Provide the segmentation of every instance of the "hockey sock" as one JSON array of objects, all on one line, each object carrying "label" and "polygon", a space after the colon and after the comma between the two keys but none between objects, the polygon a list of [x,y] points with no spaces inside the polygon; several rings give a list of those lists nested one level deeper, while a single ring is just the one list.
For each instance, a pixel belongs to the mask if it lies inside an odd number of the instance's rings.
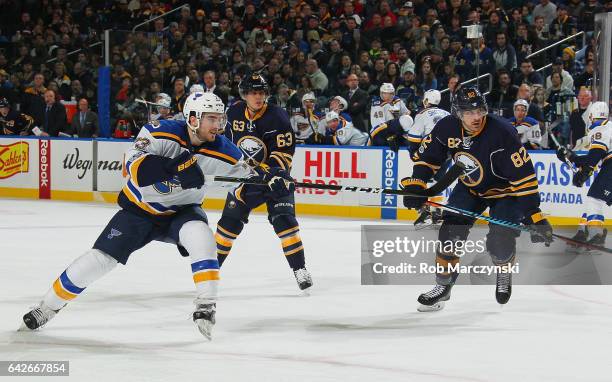
[{"label": "hockey sock", "polygon": [[275,226],[274,228],[277,235],[281,240],[282,247],[289,265],[294,270],[304,268],[305,264],[304,248],[299,233],[299,226],[295,226],[281,231]]},{"label": "hockey sock", "polygon": [[443,254],[437,251],[436,258],[436,281],[438,285],[447,285],[454,284],[458,276],[458,271],[451,271],[451,266],[454,267],[459,264],[460,258],[451,253],[452,254]]},{"label": "hockey sock", "polygon": [[220,267],[223,264],[230,252],[234,241],[242,231],[244,225],[241,221],[223,216],[222,216],[217,225],[217,230],[215,236],[217,248],[217,257]]},{"label": "hockey sock", "polygon": [[179,235],[180,244],[188,251],[190,256],[193,279],[197,292],[197,303],[213,303],[217,300],[219,279],[219,263],[216,257],[215,239],[212,231],[208,225],[202,221],[188,221],[180,228]]},{"label": "hockey sock", "polygon": [[93,282],[109,272],[117,265],[117,261],[108,255],[96,249],[91,249],[71,263],[66,269],[55,281],[50,289],[43,298],[43,303],[50,308],[54,310],[58,310],[62,308],[69,302],[79,296],[81,292]]},{"label": "hockey sock", "polygon": [[587,209],[587,220],[586,225],[588,229],[589,237],[591,237],[597,234],[603,233],[604,220],[605,220],[604,216],[605,202],[601,200],[589,196],[588,195],[586,199]]}]

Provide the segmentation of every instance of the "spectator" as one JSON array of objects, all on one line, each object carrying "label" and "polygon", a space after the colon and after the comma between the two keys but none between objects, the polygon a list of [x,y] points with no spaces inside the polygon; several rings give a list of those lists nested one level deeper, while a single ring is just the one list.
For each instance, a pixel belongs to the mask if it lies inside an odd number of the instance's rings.
[{"label": "spectator", "polygon": [[533,17],[536,18],[539,16],[543,17],[545,24],[550,25],[554,20],[557,15],[556,14],[557,10],[557,6],[549,0],[540,0],[539,4],[534,7],[533,12]]},{"label": "spectator", "polygon": [[509,72],[512,72],[517,66],[516,59],[516,53],[514,47],[508,43],[506,33],[504,32],[498,32],[496,36],[496,40],[495,47],[492,53],[493,59],[495,63],[495,70],[504,69]]},{"label": "spectator", "polygon": [[588,87],[592,86],[592,82],[594,73],[594,59],[589,59],[586,64],[584,72],[578,75],[575,79],[574,84],[576,89],[580,89],[584,87]]},{"label": "spectator", "polygon": [[437,84],[437,79],[432,70],[431,65],[431,60],[425,59],[421,66],[421,70],[419,74],[416,79],[417,85],[423,92],[432,89],[436,90],[438,85]]},{"label": "spectator", "polygon": [[[544,122],[544,115],[540,105],[545,105],[545,96],[543,91],[542,96],[540,104],[538,104],[532,97],[532,91],[531,87],[527,84],[524,83],[519,86],[519,89],[517,95],[517,99],[523,99],[529,102],[529,106],[528,110],[527,115],[537,120],[541,123]],[[538,86],[537,89],[542,90],[544,89],[540,86]]]},{"label": "spectator", "polygon": [[517,98],[518,91],[518,87],[512,84],[509,73],[504,69],[500,69],[497,74],[497,84],[488,96],[489,107],[500,115],[507,119],[513,117],[513,105]]},{"label": "spectator", "polygon": [[524,84],[524,83],[529,85],[536,84],[542,85],[543,81],[540,74],[534,70],[532,62],[530,59],[524,59],[521,63],[520,67],[520,71],[514,79],[513,83],[517,85]]},{"label": "spectator", "polygon": [[441,94],[441,100],[438,106],[442,109],[451,112],[451,106],[454,95],[460,86],[460,76],[457,74],[453,74],[455,75],[450,76],[448,80],[447,86],[449,90]]},{"label": "spectator", "polygon": [[97,114],[90,110],[88,100],[85,98],[80,98],[78,104],[78,112],[74,114],[71,123],[71,129],[70,134],[78,136],[80,138],[97,138],[99,135],[98,118]]},{"label": "spectator", "polygon": [[547,90],[553,87],[552,81],[552,77],[554,73],[559,73],[562,80],[561,86],[563,90],[574,92],[574,81],[570,73],[566,71],[563,67],[563,63],[562,59],[558,58],[553,62],[551,75],[547,77],[545,84]]},{"label": "spectator", "polygon": [[308,59],[306,62],[306,72],[308,77],[312,83],[313,89],[319,92],[319,94],[323,93],[327,89],[329,81],[327,77],[319,68],[315,59]]},{"label": "spectator", "polygon": [[[173,94],[170,107],[171,107],[171,114],[178,114],[182,113],[183,107],[188,94],[186,93],[185,86],[185,80],[179,77],[175,79],[174,84]],[[160,92],[158,91],[153,100],[157,99]]]},{"label": "spectator", "polygon": [[342,97],[347,100],[348,104],[347,110],[345,110],[350,116],[355,127],[361,131],[366,132],[368,131],[365,120],[366,118],[366,110],[368,103],[368,93],[359,87],[359,81],[356,74],[350,74],[347,78],[346,82],[348,89],[347,93],[342,94]]},{"label": "spectator", "polygon": [[64,133],[67,128],[66,108],[61,103],[57,101],[57,94],[51,90],[47,90],[44,94],[44,98],[45,104],[41,114],[43,115],[43,123],[41,127],[41,136],[48,136],[57,137],[60,133]]},{"label": "spectator", "polygon": [[575,33],[576,26],[574,18],[568,14],[568,7],[562,4],[557,6],[557,16],[554,20],[550,26],[550,33],[551,37],[557,40],[560,40],[570,35]]},{"label": "spectator", "polygon": [[[214,71],[209,70],[205,72],[203,76],[204,82],[204,92],[211,92],[216,95],[227,105],[228,99],[228,93],[219,87],[217,85],[216,75]],[[176,95],[176,89],[175,92]],[[183,102],[184,104],[184,99]],[[182,106],[181,109],[182,111]]]},{"label": "spectator", "polygon": [[592,96],[591,91],[585,88],[581,88],[578,94],[577,101],[578,99],[578,107],[571,113],[569,118],[570,132],[570,142],[572,147],[575,147],[578,140],[584,137],[586,133],[586,124],[588,120],[587,110],[592,102]]}]

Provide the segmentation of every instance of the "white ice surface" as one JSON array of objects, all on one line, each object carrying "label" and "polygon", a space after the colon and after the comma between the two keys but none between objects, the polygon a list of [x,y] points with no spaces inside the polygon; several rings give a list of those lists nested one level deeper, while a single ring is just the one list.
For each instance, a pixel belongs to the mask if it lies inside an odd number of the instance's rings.
[{"label": "white ice surface", "polygon": [[[205,342],[190,319],[194,290],[188,261],[180,256],[174,246],[156,242],[135,253],[126,267],[121,266],[89,288],[39,332],[17,333],[22,314],[41,298],[55,279],[73,259],[89,248],[118,207],[107,205],[40,201],[0,200],[0,287],[0,360],[70,360],[70,379],[84,381],[369,381],[611,381],[612,302],[610,286],[515,286],[510,303],[502,308],[495,301],[492,286],[457,286],[444,311],[432,313],[416,313],[416,297],[430,286],[360,286],[360,226],[364,221],[300,217],[301,232],[315,285],[309,297],[301,296],[280,249],[280,244],[264,215],[253,215],[223,269],[221,291],[213,342]],[[208,214],[214,227],[220,215],[215,212]]]}]

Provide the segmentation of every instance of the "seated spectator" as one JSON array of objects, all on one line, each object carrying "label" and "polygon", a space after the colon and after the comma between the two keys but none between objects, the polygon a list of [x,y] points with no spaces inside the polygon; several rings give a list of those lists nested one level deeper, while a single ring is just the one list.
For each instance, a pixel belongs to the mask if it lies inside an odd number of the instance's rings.
[{"label": "seated spectator", "polygon": [[422,64],[420,72],[416,79],[417,86],[423,91],[432,90],[430,89],[437,90],[438,86],[437,79],[431,67],[431,62],[429,59],[425,59]]},{"label": "seated spectator", "polygon": [[515,85],[526,84],[531,85],[536,84],[543,85],[543,80],[540,74],[534,70],[532,62],[530,59],[524,59],[520,65],[520,72],[516,76],[513,82]]},{"label": "seated spectator", "polygon": [[498,32],[496,38],[495,47],[492,52],[493,58],[495,65],[495,70],[504,69],[508,72],[512,72],[517,66],[516,59],[516,53],[514,47],[508,43],[506,33],[504,32]]},{"label": "seated spectator", "polygon": [[497,80],[497,86],[494,87],[488,96],[489,106],[491,110],[496,112],[505,118],[510,118],[513,114],[512,109],[518,93],[518,87],[512,84],[509,73],[504,69],[498,71]]},{"label": "seated spectator", "polygon": [[327,89],[329,81],[327,77],[319,68],[317,63],[315,59],[310,59],[306,61],[306,72],[308,77],[312,83],[313,89],[318,91],[319,93],[323,93]]},{"label": "seated spectator", "polygon": [[71,123],[71,128],[69,132],[71,135],[75,135],[80,138],[95,138],[99,136],[98,118],[97,114],[89,109],[89,104],[87,98],[80,98],[78,105],[78,112],[74,114]]},{"label": "seated spectator", "polygon": [[569,142],[573,148],[576,146],[578,141],[586,135],[586,124],[588,120],[587,110],[592,102],[592,96],[591,91],[585,88],[581,88],[578,94],[577,100],[578,102],[578,106],[575,110],[571,112],[569,119],[570,131],[570,135]]},{"label": "seated spectator", "polygon": [[559,73],[562,79],[562,89],[567,91],[574,92],[574,80],[572,77],[572,75],[563,68],[563,61],[558,57],[553,63],[552,67],[552,71],[551,75],[546,78],[545,86],[547,90],[552,87],[552,75],[555,73]]},{"label": "seated spectator", "polygon": [[576,76],[574,81],[574,85],[576,89],[580,89],[584,87],[588,87],[592,86],[592,82],[594,73],[594,59],[588,59],[584,71]]}]

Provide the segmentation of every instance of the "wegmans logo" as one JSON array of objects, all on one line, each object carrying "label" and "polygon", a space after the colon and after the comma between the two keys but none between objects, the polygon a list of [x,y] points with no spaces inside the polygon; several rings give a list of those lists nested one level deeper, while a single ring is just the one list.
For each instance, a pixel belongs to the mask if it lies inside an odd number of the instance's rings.
[{"label": "wegmans logo", "polygon": [[29,172],[29,144],[23,141],[19,141],[8,145],[0,145],[0,179],[6,179],[18,173]]}]

